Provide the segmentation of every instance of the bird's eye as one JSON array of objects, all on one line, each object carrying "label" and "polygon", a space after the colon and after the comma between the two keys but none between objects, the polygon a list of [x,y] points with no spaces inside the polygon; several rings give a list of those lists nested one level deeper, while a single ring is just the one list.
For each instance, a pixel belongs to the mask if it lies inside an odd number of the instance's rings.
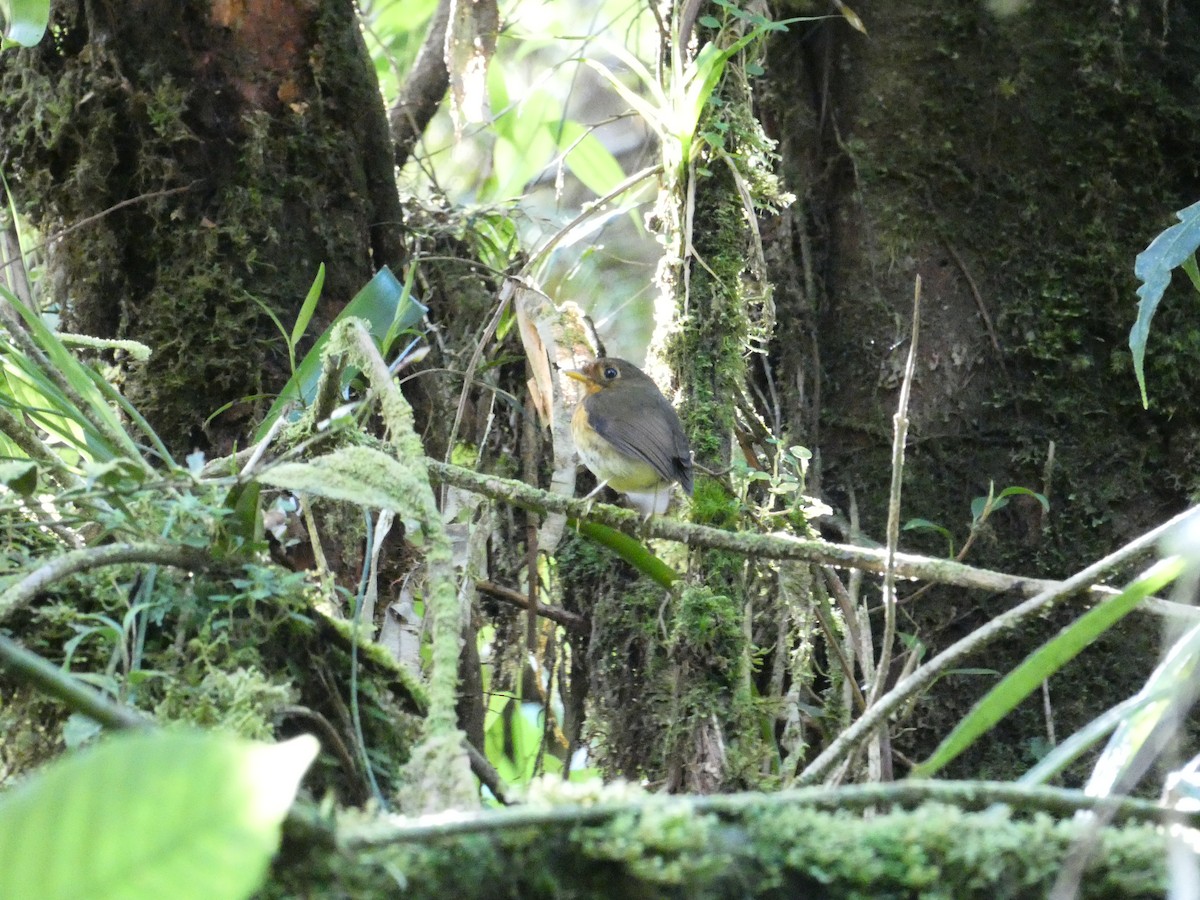
[{"label": "bird's eye", "polygon": [[618,377],[619,373],[616,367],[612,366],[609,366],[605,368],[603,375],[605,379],[610,381],[615,379]]}]

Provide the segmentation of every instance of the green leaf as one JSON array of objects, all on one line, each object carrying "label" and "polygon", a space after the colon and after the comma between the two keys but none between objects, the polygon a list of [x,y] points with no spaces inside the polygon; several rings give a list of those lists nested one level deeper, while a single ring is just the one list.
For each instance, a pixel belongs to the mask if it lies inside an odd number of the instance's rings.
[{"label": "green leaf", "polygon": [[[41,415],[31,415],[40,425],[78,446],[79,434],[86,435],[86,449],[96,455],[141,457],[140,449],[127,433],[94,380],[92,371],[77,359],[50,329],[36,312],[25,305],[11,292],[0,286],[0,296],[18,312],[34,340],[50,362],[87,406],[88,415],[103,425],[107,434],[102,434],[32,360],[21,354],[5,355],[4,361],[8,374],[9,387],[13,388],[14,375],[24,381],[28,388],[45,399],[48,406]],[[27,402],[27,406],[37,406],[37,402]]]},{"label": "green leaf", "polygon": [[1042,785],[1059,774],[1129,716],[1147,704],[1157,702],[1167,695],[1162,692],[1144,695],[1140,693],[1111,708],[1071,735],[1056,746],[1031,769],[1018,780],[1019,784]]},{"label": "green leaf", "polygon": [[[1194,625],[1174,643],[1136,696],[1141,702],[1123,718],[1095,766],[1086,786],[1087,792],[1093,796],[1108,796],[1146,743],[1151,740],[1163,722],[1173,712],[1181,712],[1181,699],[1194,695],[1197,665],[1200,661],[1200,625]],[[1187,700],[1182,712],[1191,707],[1191,701]]]},{"label": "green leaf", "polygon": [[5,44],[12,43],[26,47],[32,47],[40,42],[48,25],[50,10],[49,0],[0,0],[0,13],[3,17],[3,36]]},{"label": "green leaf", "polygon": [[[1004,500],[1011,496],[1030,496],[1037,500],[1045,512],[1049,512],[1050,506],[1048,499],[1042,494],[1034,491],[1028,488],[1017,486],[1010,486],[1001,491],[997,496],[997,500]],[[998,505],[993,508],[999,508]]]},{"label": "green leaf", "polygon": [[932,531],[944,537],[948,545],[948,556],[952,558],[955,554],[954,547],[954,537],[951,531],[945,527],[930,520],[920,517],[911,519],[904,523],[901,530],[906,531]]},{"label": "green leaf", "polygon": [[1029,656],[983,697],[925,761],[914,767],[910,777],[930,777],[959,755],[1051,676],[1065,665],[1101,634],[1130,612],[1144,599],[1171,582],[1185,569],[1185,562],[1174,555],[1154,565],[1117,596],[1094,607]]},{"label": "green leaf", "polygon": [[568,525],[598,543],[608,548],[638,570],[664,587],[670,587],[680,576],[650,551],[646,546],[630,536],[602,524],[590,522],[579,522],[569,518]]},{"label": "green leaf", "polygon": [[271,466],[258,475],[258,481],[279,487],[367,506],[387,508],[407,518],[421,520],[424,511],[419,491],[428,489],[427,477],[423,466],[416,462],[406,466],[381,451],[368,447],[354,446],[340,449],[307,462],[286,462]]},{"label": "green leaf", "polygon": [[6,486],[22,496],[27,497],[31,496],[36,489],[38,478],[38,467],[33,461],[18,461],[0,462],[0,483]]},{"label": "green leaf", "polygon": [[262,883],[270,860],[278,846],[280,824],[293,800],[300,778],[317,754],[318,742],[308,735],[275,746],[207,733],[138,731],[114,736],[91,748],[68,755],[0,799],[0,897],[54,900],[58,898],[210,900],[239,900],[250,896]]},{"label": "green leaf", "polygon": [[[1171,278],[1172,271],[1193,259],[1196,250],[1200,243],[1200,201],[1176,213],[1181,222],[1160,233],[1135,260],[1135,275],[1142,283],[1137,292],[1139,296],[1138,315],[1129,335],[1129,345],[1132,352],[1134,368],[1144,407],[1149,407],[1144,374],[1144,356],[1151,322]],[[1200,281],[1198,277],[1193,279],[1193,283]]]},{"label": "green leaf", "polygon": [[290,337],[291,344],[295,346],[303,336],[311,320],[322,292],[325,276],[325,266],[322,262],[319,266],[318,272],[297,316]]},{"label": "green leaf", "polygon": [[[400,330],[417,326],[428,309],[404,291],[402,286],[388,268],[384,266],[336,317],[330,328],[346,317],[357,317],[368,321],[370,334],[378,340],[387,333],[394,320],[398,321]],[[262,440],[270,430],[271,426],[288,405],[300,401],[306,406],[314,397],[321,370],[321,354],[328,340],[329,331],[325,331],[316,341],[276,399],[255,434],[254,441]]]},{"label": "green leaf", "polygon": [[568,151],[564,161],[573,174],[587,187],[598,196],[604,196],[618,186],[626,176],[620,164],[593,132],[574,120],[563,123],[559,148]]}]

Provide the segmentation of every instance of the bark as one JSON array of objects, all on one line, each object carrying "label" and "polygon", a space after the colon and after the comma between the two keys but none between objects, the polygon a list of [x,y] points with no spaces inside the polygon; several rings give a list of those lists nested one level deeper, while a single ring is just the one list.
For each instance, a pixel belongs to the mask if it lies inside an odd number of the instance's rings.
[{"label": "bark", "polygon": [[[65,325],[88,334],[136,339],[152,346],[152,360],[127,372],[125,392],[175,450],[228,450],[255,421],[256,395],[277,390],[290,373],[281,337],[267,309],[289,329],[321,263],[326,264],[325,290],[310,335],[320,331],[381,265],[400,263],[400,213],[387,128],[374,72],[359,35],[353,4],[344,0],[272,0],[248,4],[144,1],[117,6],[94,0],[65,0],[55,5],[52,30],[36,49],[3,55],[0,130],[13,197],[47,239],[47,266]],[[210,423],[207,418],[227,402],[234,405]]]},{"label": "bark", "polygon": [[[1033,502],[1014,502],[995,518],[968,558],[974,565],[1062,578],[1183,507],[1195,489],[1196,395],[1200,357],[1195,306],[1183,292],[1168,295],[1149,350],[1152,406],[1142,411],[1125,341],[1135,313],[1133,257],[1195,197],[1200,155],[1190,138],[1199,122],[1192,89],[1200,52],[1200,16],[1179,4],[1132,3],[1088,8],[1058,1],[1002,15],[1001,5],[948,2],[856,5],[871,34],[865,38],[837,20],[794,28],[774,41],[762,93],[763,118],[780,144],[782,174],[799,200],[770,232],[768,255],[781,329],[800,340],[775,340],[768,357],[780,415],[823,464],[817,472],[824,495],[845,514],[856,506],[867,534],[882,539],[886,508],[891,423],[904,361],[915,275],[923,280],[923,325],[912,403],[902,519],[918,516],[944,524],[965,539],[970,501],[995,486],[1023,485],[1049,496],[1049,516]],[[1064,735],[1137,688],[1153,662],[1156,634],[1132,624],[1105,637],[1051,687],[1056,724],[1042,721],[1040,705],[1030,705],[960,762],[959,772],[1019,773],[1051,723]],[[995,614],[997,601],[945,591],[921,602],[906,625],[934,652]],[[952,726],[991,680],[951,680],[908,724],[899,749],[917,757]],[[1067,619],[1063,616],[1028,630],[978,664],[1004,672]],[[903,547],[944,553],[944,541],[907,533]]]}]

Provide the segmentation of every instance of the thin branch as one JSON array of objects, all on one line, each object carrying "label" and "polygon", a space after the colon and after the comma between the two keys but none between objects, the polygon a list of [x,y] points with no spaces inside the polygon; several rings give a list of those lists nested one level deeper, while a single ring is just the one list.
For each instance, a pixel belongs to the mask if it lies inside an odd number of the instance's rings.
[{"label": "thin branch", "polygon": [[[656,516],[645,522],[637,512],[601,503],[568,498],[510,479],[482,473],[427,458],[425,462],[431,476],[446,484],[477,492],[525,509],[562,513],[574,520],[598,522],[634,536],[660,538],[700,548],[725,550],[753,557],[800,560],[882,574],[886,566],[886,550],[840,544],[777,533],[732,532]],[[968,566],[951,560],[930,558],[908,553],[895,554],[895,572],[899,578],[930,581],[991,592],[1014,591],[1028,597],[1044,595],[1059,588],[1063,582],[1014,575]],[[1150,597],[1138,609],[1193,622],[1200,618],[1200,608]],[[1095,603],[1116,596],[1120,591],[1106,586],[1090,586],[1084,595]],[[1136,553],[1149,552],[1153,545],[1138,539]],[[1160,528],[1150,534],[1161,534]]]},{"label": "thin branch", "polygon": [[[577,633],[586,634],[591,630],[586,617],[559,607],[537,603],[536,614]],[[530,596],[490,581],[478,581],[476,585],[478,590],[502,601],[526,610],[531,610]]]},{"label": "thin branch", "polygon": [[964,658],[1009,633],[1028,619],[1042,615],[1082,592],[1113,571],[1153,548],[1164,535],[1187,520],[1200,515],[1200,510],[1194,508],[1175,517],[1072,576],[998,616],[946,649],[899,683],[829,745],[798,777],[799,784],[810,784],[821,778],[873,733],[893,710],[928,686],[948,669],[961,663]]},{"label": "thin branch", "polygon": [[[141,194],[119,202],[99,212],[78,221],[47,238],[44,242],[28,249],[27,254],[31,254],[59,241],[76,230],[87,226],[112,213],[128,206],[148,200],[161,198],[188,191],[200,181],[195,181],[188,185]],[[0,268],[11,266],[20,258],[5,262]]]},{"label": "thin branch", "polygon": [[36,654],[24,648],[8,637],[0,634],[0,664],[9,669],[16,678],[30,684],[44,693],[63,701],[72,710],[82,713],[104,727],[116,729],[151,726],[153,722],[135,711],[110,700],[98,691]]},{"label": "thin branch", "polygon": [[883,582],[884,629],[874,681],[869,694],[868,705],[873,704],[883,692],[889,675],[896,629],[895,561],[899,543],[902,485],[906,442],[909,421],[908,414],[919,337],[921,281],[919,274],[915,281],[911,332],[909,349],[895,415],[891,467],[891,479],[886,534],[886,563]]},{"label": "thin branch", "polygon": [[76,573],[96,568],[125,563],[145,563],[166,565],[187,570],[203,568],[211,564],[211,558],[206,554],[193,548],[155,543],[106,545],[67,552],[49,561],[0,593],[0,622],[29,603],[39,594],[55,582]]},{"label": "thin branch", "polygon": [[416,144],[439,106],[449,86],[449,74],[445,61],[445,43],[452,0],[439,0],[424,41],[419,49],[397,101],[388,114],[394,147],[396,165],[402,167],[406,164]]}]

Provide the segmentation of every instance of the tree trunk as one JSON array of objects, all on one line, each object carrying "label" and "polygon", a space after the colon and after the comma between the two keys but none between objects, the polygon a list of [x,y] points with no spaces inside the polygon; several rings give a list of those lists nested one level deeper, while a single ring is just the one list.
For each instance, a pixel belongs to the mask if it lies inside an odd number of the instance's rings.
[{"label": "tree trunk", "polygon": [[272,0],[243,4],[143,0],[117,5],[91,0],[64,0],[55,4],[51,36],[34,49],[4,54],[0,124],[5,171],[18,207],[26,211],[47,242],[47,267],[66,327],[96,336],[132,338],[152,347],[151,360],[128,371],[125,392],[175,451],[227,451],[257,419],[259,394],[277,391],[290,374],[283,341],[271,314],[289,329],[322,262],[327,270],[324,293],[309,334],[318,333],[380,266],[400,262],[400,212],[393,174],[393,159],[375,74],[359,33],[353,4],[344,0]]},{"label": "tree trunk", "polygon": [[[966,539],[972,499],[1014,484],[1042,492],[1051,502],[1048,515],[1031,497],[1019,497],[993,517],[967,557],[974,565],[1062,578],[1183,507],[1195,486],[1200,356],[1194,298],[1169,293],[1148,350],[1150,410],[1142,411],[1126,343],[1135,312],[1133,257],[1196,196],[1199,162],[1194,84],[1200,52],[1200,14],[1182,4],[967,3],[942,0],[932,3],[853,4],[871,33],[864,37],[836,19],[795,27],[773,41],[762,92],[764,119],[779,142],[784,181],[800,198],[770,235],[768,254],[781,326],[768,356],[782,416],[799,441],[819,451],[819,488],[843,514],[856,508],[865,534],[882,541],[887,507],[892,421],[909,340],[915,279],[920,276],[922,320],[912,399],[902,518],[926,518],[954,531],[956,551]],[[961,761],[957,772],[1007,777],[1024,770],[1052,727],[1067,735],[1107,705],[1135,691],[1153,664],[1157,633],[1132,621],[1101,640],[1050,686],[1052,721],[1032,702]],[[908,630],[933,653],[1008,605],[1001,599],[937,590],[904,608]],[[898,745],[917,758],[952,727],[992,678],[949,678],[906,726]],[[1003,673],[1074,614],[1066,612],[978,662]],[[912,532],[903,535],[903,547],[933,554],[947,552],[941,535]]]}]

